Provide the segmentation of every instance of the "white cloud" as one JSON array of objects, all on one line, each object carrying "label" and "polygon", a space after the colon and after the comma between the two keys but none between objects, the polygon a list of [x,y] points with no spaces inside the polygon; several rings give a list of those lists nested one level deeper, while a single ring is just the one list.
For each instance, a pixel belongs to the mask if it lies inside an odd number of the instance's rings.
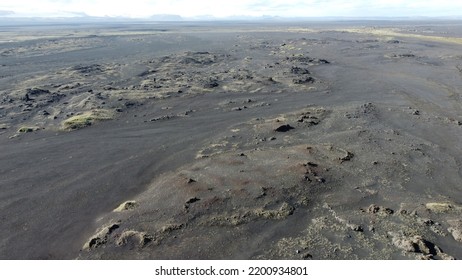
[{"label": "white cloud", "polygon": [[224,1],[216,0],[127,0],[123,1],[105,0],[2,0],[0,4],[0,10],[14,11],[19,14],[26,15],[59,15],[70,12],[81,12],[94,16],[120,16],[143,17],[155,14],[178,14],[183,16],[212,15],[216,16],[247,15],[316,16],[391,16],[422,15],[426,16],[461,15],[462,11],[462,1],[448,0],[429,1],[425,0],[321,0],[228,0]]}]

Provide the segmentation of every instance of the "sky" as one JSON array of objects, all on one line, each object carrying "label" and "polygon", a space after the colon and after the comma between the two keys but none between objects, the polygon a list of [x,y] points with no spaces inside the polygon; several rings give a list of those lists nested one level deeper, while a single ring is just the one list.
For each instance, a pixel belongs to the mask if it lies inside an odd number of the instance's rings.
[{"label": "sky", "polygon": [[65,16],[116,16],[138,18],[147,17],[158,14],[173,14],[185,17],[194,17],[206,15],[217,17],[242,16],[270,16],[293,17],[333,17],[337,16],[352,17],[379,17],[426,16],[436,17],[447,16],[462,16],[462,0],[456,0],[229,0],[225,1],[217,0],[128,0],[121,1],[108,0],[0,0],[0,16],[42,16],[46,17]]}]

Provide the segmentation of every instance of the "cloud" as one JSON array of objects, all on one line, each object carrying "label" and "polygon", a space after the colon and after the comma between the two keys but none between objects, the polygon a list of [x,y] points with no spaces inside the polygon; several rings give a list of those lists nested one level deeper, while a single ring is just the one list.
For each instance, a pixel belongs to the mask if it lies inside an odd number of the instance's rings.
[{"label": "cloud", "polygon": [[290,16],[415,16],[419,15],[428,16],[434,16],[462,14],[462,1],[444,0],[435,1],[421,0],[378,0],[374,1],[366,0],[307,0],[303,1],[299,0],[276,0],[270,1],[259,0],[252,1],[247,5],[247,9],[269,14],[282,14]]},{"label": "cloud", "polygon": [[284,1],[276,0],[271,1],[260,1],[252,3],[248,6],[249,9],[273,15],[298,16],[336,16],[349,13],[350,11],[362,6],[364,1],[356,1],[334,0],[327,1],[319,0],[309,0],[305,1],[295,0],[288,0]]},{"label": "cloud", "polygon": [[431,1],[425,0],[377,0],[373,1],[367,0],[228,0],[224,1],[216,0],[127,0],[123,1],[105,0],[2,0],[0,4],[0,10],[11,11],[24,15],[49,15],[58,14],[62,11],[70,11],[76,13],[83,13],[93,16],[116,16],[147,17],[153,14],[176,14],[187,17],[208,14],[216,16],[249,15],[256,16],[267,15],[290,16],[409,16],[422,15],[426,16],[457,15],[462,15],[462,1],[446,0]]},{"label": "cloud", "polygon": [[16,14],[12,11],[0,10],[0,16],[6,16]]}]

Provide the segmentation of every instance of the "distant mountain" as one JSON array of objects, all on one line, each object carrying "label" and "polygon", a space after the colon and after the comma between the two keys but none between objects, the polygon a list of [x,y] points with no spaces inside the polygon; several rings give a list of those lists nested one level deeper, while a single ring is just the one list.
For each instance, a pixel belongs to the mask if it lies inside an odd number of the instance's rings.
[{"label": "distant mountain", "polygon": [[198,16],[194,16],[185,18],[185,20],[192,21],[210,21],[217,20],[219,19],[212,15],[196,15]]},{"label": "distant mountain", "polygon": [[13,11],[1,10],[0,11],[0,16],[5,16],[14,15],[15,13]]},{"label": "distant mountain", "polygon": [[4,26],[20,24],[55,24],[78,23],[120,23],[143,22],[186,22],[191,21],[198,22],[202,21],[207,22],[217,21],[218,22],[234,21],[255,22],[302,22],[355,21],[427,21],[462,20],[462,16],[426,17],[422,16],[402,17],[388,17],[384,16],[380,17],[342,17],[338,16],[334,17],[286,17],[267,15],[257,16],[237,15],[225,17],[216,17],[212,15],[201,15],[189,17],[183,17],[179,15],[171,14],[157,14],[147,17],[141,18],[137,18],[114,16],[97,17],[88,15],[83,12],[78,12],[62,11],[52,16],[23,16],[12,11],[0,10],[0,26]]},{"label": "distant mountain", "polygon": [[100,23],[104,24],[109,23],[109,24],[116,23],[130,23],[140,21],[134,19],[115,17],[87,17],[83,16],[65,17],[26,17],[4,16],[0,16],[0,26],[29,25],[52,25],[59,24],[57,25],[78,24],[91,24],[95,23],[96,24]]},{"label": "distant mountain", "polygon": [[279,17],[273,16],[269,16],[265,15],[261,16],[252,16],[238,15],[234,15],[236,16],[232,16],[224,18],[225,20],[229,20],[248,21],[262,21],[262,20],[266,21],[270,21],[279,19]]},{"label": "distant mountain", "polygon": [[158,15],[153,15],[149,17],[149,20],[158,21],[183,21],[183,19],[181,16],[172,14],[156,14]]},{"label": "distant mountain", "polygon": [[266,15],[258,16],[236,15],[224,17],[216,17],[212,15],[197,15],[199,16],[188,17],[184,17],[183,20],[186,21],[271,21],[290,20],[290,18],[285,18],[283,17]]},{"label": "distant mountain", "polygon": [[90,16],[84,12],[79,12],[67,11],[63,11],[62,14],[62,16],[73,17],[92,17]]}]

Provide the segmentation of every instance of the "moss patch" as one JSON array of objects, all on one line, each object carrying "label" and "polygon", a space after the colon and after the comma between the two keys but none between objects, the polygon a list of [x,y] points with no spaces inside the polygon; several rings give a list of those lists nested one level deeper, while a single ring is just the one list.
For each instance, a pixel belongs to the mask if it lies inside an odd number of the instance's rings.
[{"label": "moss patch", "polygon": [[351,28],[349,29],[338,29],[338,31],[342,31],[354,33],[370,34],[376,36],[394,38],[394,37],[405,38],[412,38],[431,41],[441,42],[445,43],[462,44],[462,38],[456,37],[451,37],[435,36],[418,34],[408,33],[395,29],[389,28],[380,29],[364,28]]},{"label": "moss patch", "polygon": [[83,128],[92,125],[94,122],[99,121],[113,119],[114,115],[111,111],[107,110],[93,110],[91,111],[82,113],[78,115],[69,118],[64,121],[63,120],[62,126],[64,130],[74,130]]},{"label": "moss patch", "polygon": [[451,204],[447,203],[439,203],[433,202],[435,203],[428,203],[425,205],[427,209],[433,212],[438,213],[442,213],[447,212],[454,208]]}]

